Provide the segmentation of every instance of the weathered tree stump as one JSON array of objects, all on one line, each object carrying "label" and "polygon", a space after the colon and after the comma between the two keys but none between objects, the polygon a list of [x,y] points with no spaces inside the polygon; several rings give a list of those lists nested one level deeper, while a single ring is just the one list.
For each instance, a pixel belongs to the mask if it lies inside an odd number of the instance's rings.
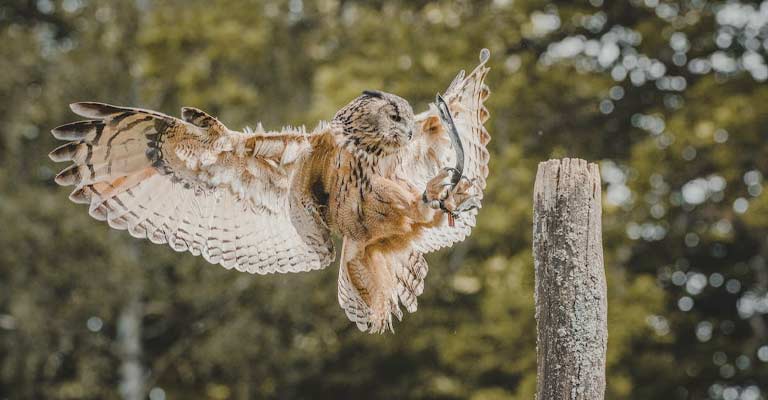
[{"label": "weathered tree stump", "polygon": [[537,400],[600,400],[604,398],[607,336],[607,298],[602,245],[601,222],[601,187],[598,166],[579,159],[561,159],[539,163],[534,189],[534,214],[533,249],[535,268],[535,294],[537,329]]}]

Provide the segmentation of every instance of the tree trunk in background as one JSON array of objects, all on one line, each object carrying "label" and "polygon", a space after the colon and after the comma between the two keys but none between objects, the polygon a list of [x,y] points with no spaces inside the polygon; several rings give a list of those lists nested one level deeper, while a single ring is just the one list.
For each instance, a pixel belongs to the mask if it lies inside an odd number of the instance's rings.
[{"label": "tree trunk in background", "polygon": [[601,187],[598,166],[579,159],[562,159],[539,163],[534,189],[534,215],[533,248],[535,267],[535,292],[537,331],[537,400],[567,399],[600,400],[604,398],[607,336],[607,298],[602,245],[601,220]]},{"label": "tree trunk in background", "polygon": [[142,349],[141,333],[143,313],[142,295],[141,290],[135,288],[130,292],[128,301],[121,312],[117,324],[117,338],[121,360],[119,389],[121,397],[125,400],[143,400],[146,396],[146,388],[145,383],[146,375],[141,361]]}]

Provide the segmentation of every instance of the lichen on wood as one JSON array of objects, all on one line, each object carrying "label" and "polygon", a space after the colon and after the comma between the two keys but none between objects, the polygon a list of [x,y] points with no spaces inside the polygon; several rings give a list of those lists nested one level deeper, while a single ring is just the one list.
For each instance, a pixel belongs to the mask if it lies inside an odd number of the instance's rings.
[{"label": "lichen on wood", "polygon": [[561,159],[539,163],[534,189],[534,214],[533,247],[535,270],[535,294],[537,329],[537,399],[599,400],[604,398],[605,382],[605,363],[607,340],[607,293],[603,260],[601,225],[601,188],[598,166],[579,159]]}]

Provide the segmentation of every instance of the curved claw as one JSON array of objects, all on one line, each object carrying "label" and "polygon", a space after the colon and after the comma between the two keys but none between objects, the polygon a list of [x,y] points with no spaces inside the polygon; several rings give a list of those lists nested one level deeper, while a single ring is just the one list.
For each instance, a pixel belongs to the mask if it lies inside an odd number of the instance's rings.
[{"label": "curved claw", "polygon": [[450,186],[454,189],[463,176],[462,171],[454,167],[445,167],[441,170],[447,172],[450,174]]},{"label": "curved claw", "polygon": [[451,172],[454,174],[459,175],[460,177],[462,176],[460,170],[454,167],[444,167],[443,170]]},{"label": "curved claw", "polygon": [[480,205],[478,200],[474,196],[466,200],[460,205],[452,211],[448,210],[444,205],[444,201],[440,201],[440,209],[446,213],[448,217],[448,223],[450,227],[455,227],[455,220],[460,218],[463,213],[476,209],[479,209]]},{"label": "curved claw", "polygon": [[[447,215],[449,226],[455,226],[455,219],[460,217],[460,214],[474,209],[479,208],[479,203],[471,193],[471,189],[475,187],[476,183],[476,178],[470,178],[461,174],[461,170],[457,168],[444,167],[441,172],[430,181],[429,185],[432,185],[432,195],[428,196],[429,191],[425,190],[422,195],[422,200],[424,204],[435,210],[439,209]],[[465,199],[457,206],[455,203],[455,196]],[[449,173],[453,175],[449,183],[444,181]],[[429,198],[433,196],[437,198]]]},{"label": "curved claw", "polygon": [[480,208],[480,203],[476,197],[470,197],[461,204],[457,208],[453,213],[457,214],[466,212]]}]

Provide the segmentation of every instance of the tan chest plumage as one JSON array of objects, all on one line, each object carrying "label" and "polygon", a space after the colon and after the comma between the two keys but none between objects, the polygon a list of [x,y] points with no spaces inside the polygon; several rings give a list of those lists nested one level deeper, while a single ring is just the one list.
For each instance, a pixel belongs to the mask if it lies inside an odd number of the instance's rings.
[{"label": "tan chest plumage", "polygon": [[326,181],[329,195],[328,208],[329,221],[332,229],[341,235],[356,241],[366,242],[377,239],[379,229],[371,229],[375,226],[388,223],[394,217],[391,212],[385,187],[380,187],[375,184],[377,180],[388,179],[387,156],[372,154],[357,154],[341,149],[335,155],[329,162],[333,163],[332,168],[325,169],[329,172]]}]

